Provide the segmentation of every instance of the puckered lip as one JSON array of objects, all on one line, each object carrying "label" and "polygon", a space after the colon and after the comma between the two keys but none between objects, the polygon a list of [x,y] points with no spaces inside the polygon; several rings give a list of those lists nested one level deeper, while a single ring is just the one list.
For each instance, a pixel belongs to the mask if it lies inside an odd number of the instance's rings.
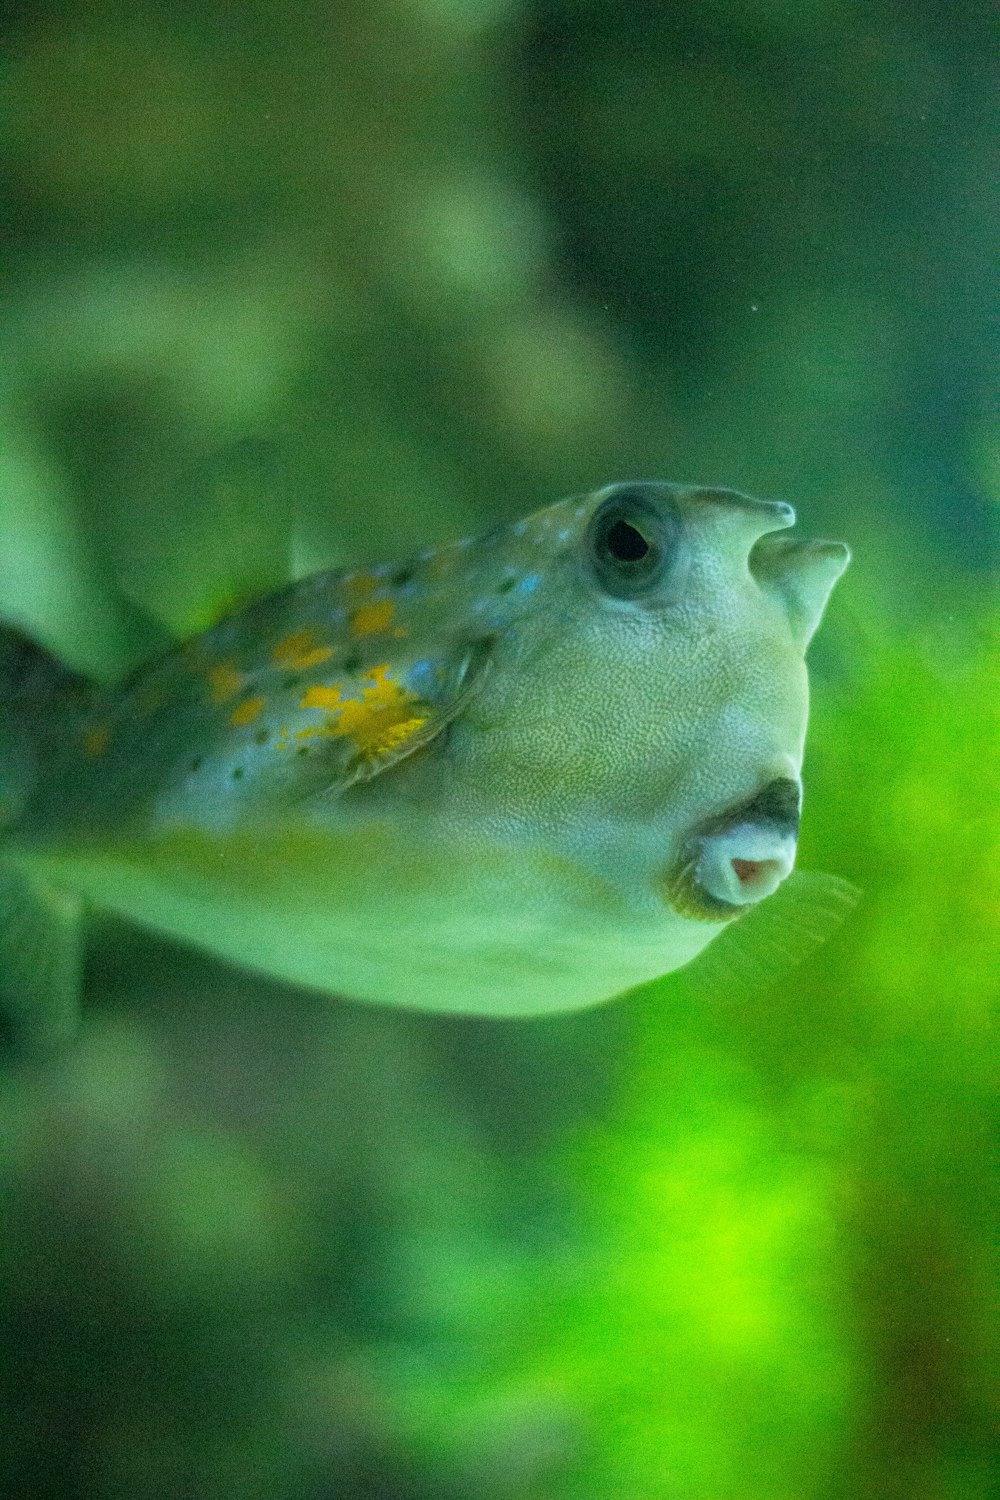
[{"label": "puckered lip", "polygon": [[796,852],[801,791],[797,782],[781,777],[769,783],[758,794],[700,825],[686,842],[682,855],[665,879],[665,893],[673,908],[684,916],[712,922],[727,922],[775,891],[792,870]]}]

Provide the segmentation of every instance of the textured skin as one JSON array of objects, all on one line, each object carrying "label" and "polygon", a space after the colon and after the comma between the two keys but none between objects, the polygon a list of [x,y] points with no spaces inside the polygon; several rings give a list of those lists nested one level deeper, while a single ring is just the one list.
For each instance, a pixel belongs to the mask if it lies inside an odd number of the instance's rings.
[{"label": "textured skin", "polygon": [[[786,544],[766,535],[794,520],[790,507],[692,487],[640,484],[559,503],[515,525],[389,566],[310,577],[236,614],[85,706],[43,695],[22,709],[39,748],[30,789],[3,852],[97,903],[262,970],[356,998],[493,1014],[523,1014],[590,1003],[689,961],[733,914],[677,890],[696,831],[749,801],[771,782],[798,782],[808,712],[804,647],[848,554],[839,544]],[[617,494],[635,494],[670,519],[670,560],[654,588],[636,599],[609,596],[592,567],[591,518]]]}]

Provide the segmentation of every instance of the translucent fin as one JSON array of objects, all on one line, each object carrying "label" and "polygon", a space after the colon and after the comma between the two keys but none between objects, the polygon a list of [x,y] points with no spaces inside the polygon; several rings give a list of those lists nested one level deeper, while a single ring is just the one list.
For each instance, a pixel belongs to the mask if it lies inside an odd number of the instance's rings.
[{"label": "translucent fin", "polygon": [[763,988],[805,959],[837,930],[859,901],[862,892],[846,880],[825,873],[795,870],[776,892],[743,917],[732,923],[679,977],[688,989],[706,999],[716,1000]]},{"label": "translucent fin", "polygon": [[136,665],[150,645],[134,610],[111,590],[89,535],[74,514],[72,503],[55,468],[45,459],[38,443],[6,414],[0,413],[0,615],[39,639],[73,667],[101,681],[113,681]]},{"label": "translucent fin", "polygon": [[281,467],[273,447],[267,443],[244,438],[196,461],[178,463],[157,494],[132,502],[127,511],[115,516],[115,531],[108,544],[117,578],[124,594],[148,611],[173,636],[184,637],[206,629],[241,604],[284,586],[291,578],[291,517],[290,480]]},{"label": "translucent fin", "polygon": [[4,1030],[16,1046],[33,1050],[54,1047],[71,1035],[78,1021],[80,991],[82,906],[80,898],[48,884],[18,866],[0,862],[0,1015]]}]

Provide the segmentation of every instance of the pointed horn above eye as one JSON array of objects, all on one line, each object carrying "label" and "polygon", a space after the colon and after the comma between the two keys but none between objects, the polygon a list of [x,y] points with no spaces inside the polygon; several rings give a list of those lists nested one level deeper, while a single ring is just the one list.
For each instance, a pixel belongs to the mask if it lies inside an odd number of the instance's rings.
[{"label": "pointed horn above eye", "polygon": [[755,546],[750,557],[750,570],[760,587],[779,602],[787,614],[794,638],[804,652],[820,622],[832,589],[848,565],[851,553],[846,543],[769,536]]},{"label": "pointed horn above eye", "polygon": [[692,507],[710,506],[724,520],[727,533],[737,537],[749,548],[761,536],[792,526],[796,519],[794,508],[785,501],[760,500],[728,488],[689,487],[684,490],[684,497]]}]

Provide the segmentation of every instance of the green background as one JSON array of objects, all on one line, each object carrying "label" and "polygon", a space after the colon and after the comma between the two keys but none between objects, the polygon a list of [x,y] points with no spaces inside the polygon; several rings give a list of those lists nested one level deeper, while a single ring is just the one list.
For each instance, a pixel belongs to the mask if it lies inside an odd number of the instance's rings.
[{"label": "green background", "polygon": [[108,924],[94,924],[81,1042],[51,1064],[9,1063],[0,1086],[0,1493],[110,1500],[984,1500],[991,1491],[992,1104],[988,1071],[996,925],[995,547],[1000,455],[991,372],[991,7],[973,0],[638,0],[274,0],[112,3],[9,6],[0,434],[0,612],[104,680],[241,598],[321,565],[398,555],[620,477],[699,478],[795,501],[807,531],[848,538],[856,556],[811,655],[815,698],[800,862],[856,881],[863,900],[833,940],[798,968],[707,997],[679,977],[592,1012],[539,1023],[408,1017],[281,989]]}]

